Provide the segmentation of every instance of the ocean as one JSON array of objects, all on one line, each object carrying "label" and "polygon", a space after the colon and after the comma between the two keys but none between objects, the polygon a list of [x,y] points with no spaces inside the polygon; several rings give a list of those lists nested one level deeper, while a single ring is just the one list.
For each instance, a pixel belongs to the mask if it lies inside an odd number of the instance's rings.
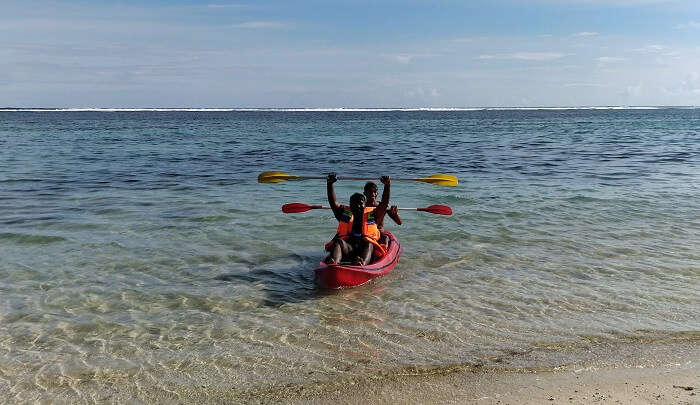
[{"label": "ocean", "polygon": [[[463,367],[554,366],[567,363],[567,350],[626,343],[700,341],[700,108],[561,109],[220,110],[0,111],[0,397],[14,401],[145,401],[156,391],[160,399],[176,401],[195,391],[202,402],[212,401],[222,390],[244,400],[270,390],[294,392],[300,384],[331,385],[361,377],[381,378],[418,370]],[[258,184],[257,175],[267,170],[307,176],[420,177],[443,172],[459,177],[458,187],[441,187],[415,181],[393,181],[391,202],[401,207],[451,206],[452,217],[402,210],[403,226],[387,222],[405,250],[394,272],[353,290],[327,291],[316,285],[313,271],[324,254],[322,246],[334,233],[336,222],[328,210],[283,215],[280,207],[286,203],[326,204],[324,180]],[[341,202],[362,189],[363,181],[338,181],[335,189]],[[535,350],[546,354],[525,361],[522,356]]]}]

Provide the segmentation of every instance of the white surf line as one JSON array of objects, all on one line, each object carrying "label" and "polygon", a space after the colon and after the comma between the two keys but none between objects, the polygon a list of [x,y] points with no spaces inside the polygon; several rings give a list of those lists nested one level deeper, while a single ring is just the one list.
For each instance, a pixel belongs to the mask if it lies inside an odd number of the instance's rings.
[{"label": "white surf line", "polygon": [[0,108],[0,112],[391,112],[395,111],[402,112],[427,111],[445,112],[454,111],[507,111],[558,110],[646,110],[669,109],[698,109],[700,106],[562,106],[560,107],[427,107],[405,108],[345,108],[341,107],[335,108],[54,108]]}]

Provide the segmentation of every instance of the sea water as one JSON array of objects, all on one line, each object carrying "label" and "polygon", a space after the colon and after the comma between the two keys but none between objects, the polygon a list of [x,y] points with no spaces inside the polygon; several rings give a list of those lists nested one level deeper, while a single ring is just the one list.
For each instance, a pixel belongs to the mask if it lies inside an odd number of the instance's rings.
[{"label": "sea water", "polygon": [[[673,339],[700,339],[700,109],[597,109],[414,111],[0,111],[0,397],[16,400],[139,400],[156,390],[162,399],[175,399],[199,389],[205,403],[211,390],[246,393],[303,383],[323,384],[353,377],[392,375],[412,367],[444,367],[500,364],[537,347],[555,351],[574,346]],[[324,180],[308,180],[259,185],[257,174],[275,170],[297,175],[414,178],[443,172],[459,177],[458,187],[441,187],[415,181],[393,181],[390,202],[405,208],[444,204],[454,211],[452,217],[402,210],[403,226],[387,222],[405,250],[394,272],[362,287],[332,292],[317,287],[313,271],[324,254],[321,246],[333,235],[336,222],[327,209],[284,215],[279,208],[286,203],[326,204]],[[335,191],[342,202],[364,187],[362,181],[338,181]]]}]

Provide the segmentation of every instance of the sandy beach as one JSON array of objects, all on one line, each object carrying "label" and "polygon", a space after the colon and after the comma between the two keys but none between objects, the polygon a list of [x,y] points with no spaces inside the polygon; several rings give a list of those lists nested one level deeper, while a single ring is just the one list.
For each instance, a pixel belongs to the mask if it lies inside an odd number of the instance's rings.
[{"label": "sandy beach", "polygon": [[447,375],[430,376],[397,380],[371,388],[366,386],[352,393],[348,391],[330,394],[324,399],[302,400],[297,403],[343,403],[350,404],[373,403],[431,403],[448,404],[469,403],[492,404],[581,404],[600,403],[623,404],[700,404],[698,389],[700,374],[696,361],[693,367],[672,365],[664,367],[642,368],[592,368],[581,370],[565,369],[554,371],[522,371],[516,372],[492,370],[480,372],[460,372]]},{"label": "sandy beach", "polygon": [[[567,353],[574,361],[566,365],[557,366],[503,367],[460,367],[408,369],[390,376],[369,378],[361,381],[340,381],[330,385],[291,386],[251,396],[246,401],[264,403],[281,401],[302,404],[342,403],[347,404],[409,404],[413,403],[452,404],[470,403],[487,404],[585,404],[598,403],[621,404],[700,404],[700,348],[696,340],[676,343],[652,344],[648,346],[633,344],[584,348]],[[519,362],[542,361],[546,352],[524,354]],[[563,360],[550,357],[547,362],[555,362]]]}]

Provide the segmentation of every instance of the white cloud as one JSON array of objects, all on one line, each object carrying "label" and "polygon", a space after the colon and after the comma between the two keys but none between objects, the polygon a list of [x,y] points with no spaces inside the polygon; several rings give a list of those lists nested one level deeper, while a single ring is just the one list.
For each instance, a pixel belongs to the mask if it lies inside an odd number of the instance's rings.
[{"label": "white cloud", "polygon": [[682,97],[700,95],[700,73],[696,72],[689,72],[682,79],[666,83],[666,85],[661,87],[661,91],[666,95],[677,97]]},{"label": "white cloud", "polygon": [[650,44],[652,45],[647,45],[643,47],[634,49],[632,50],[633,52],[646,53],[658,53],[663,51],[667,49],[667,47],[662,45],[656,44]]},{"label": "white cloud", "polygon": [[462,38],[456,38],[451,40],[451,42],[458,43],[472,43],[476,41],[476,38],[464,37]]},{"label": "white cloud", "polygon": [[287,27],[287,24],[281,22],[275,21],[250,21],[231,25],[235,28],[256,29],[277,29]]},{"label": "white cloud", "polygon": [[609,86],[601,84],[593,83],[568,83],[563,85],[563,87],[583,87],[600,88],[604,88]]},{"label": "white cloud", "polygon": [[696,21],[691,21],[689,22],[676,25],[676,29],[682,30],[691,29],[700,29],[700,22]]},{"label": "white cloud", "polygon": [[[636,6],[666,3],[673,3],[677,0],[534,0],[528,0],[527,3],[555,4],[560,5],[563,3],[574,4],[600,5],[611,6]],[[519,0],[521,3],[524,0]],[[518,2],[518,0],[514,0],[514,1]]]},{"label": "white cloud", "polygon": [[205,7],[215,9],[236,8],[240,8],[247,7],[249,6],[238,4],[220,4],[212,3],[214,4],[209,4]]},{"label": "white cloud", "polygon": [[614,57],[602,56],[604,57],[600,57],[596,58],[597,61],[601,63],[613,63],[620,62],[625,60],[625,58],[619,57]]},{"label": "white cloud", "polygon": [[622,96],[631,97],[638,96],[640,93],[643,87],[641,83],[634,85],[628,85],[621,93]]},{"label": "white cloud", "polygon": [[423,98],[430,97],[439,97],[440,93],[436,88],[432,88],[426,89],[427,88],[417,87],[419,88],[410,89],[405,92],[406,96],[411,97],[419,97]]},{"label": "white cloud", "polygon": [[493,59],[511,59],[520,60],[543,61],[559,59],[567,55],[562,53],[546,52],[516,52],[518,53],[498,54],[485,54],[479,55],[478,59],[486,60]]},{"label": "white cloud", "polygon": [[403,53],[401,54],[387,54],[382,56],[388,59],[401,64],[407,64],[418,58],[423,58],[431,56],[427,54],[417,54]]},{"label": "white cloud", "polygon": [[689,90],[694,93],[700,92],[700,73],[696,72],[690,72],[685,79],[681,80],[680,85],[684,88]]},{"label": "white cloud", "polygon": [[588,37],[600,35],[596,32],[580,32],[575,34],[574,35],[574,36],[579,37]]},{"label": "white cloud", "polygon": [[406,64],[410,63],[414,58],[415,57],[414,55],[404,54],[401,54],[397,55],[388,55],[389,58],[399,63]]},{"label": "white cloud", "polygon": [[618,63],[626,60],[625,58],[621,57],[601,56],[603,57],[600,57],[596,58],[598,68],[603,68],[609,66],[607,65]]}]

